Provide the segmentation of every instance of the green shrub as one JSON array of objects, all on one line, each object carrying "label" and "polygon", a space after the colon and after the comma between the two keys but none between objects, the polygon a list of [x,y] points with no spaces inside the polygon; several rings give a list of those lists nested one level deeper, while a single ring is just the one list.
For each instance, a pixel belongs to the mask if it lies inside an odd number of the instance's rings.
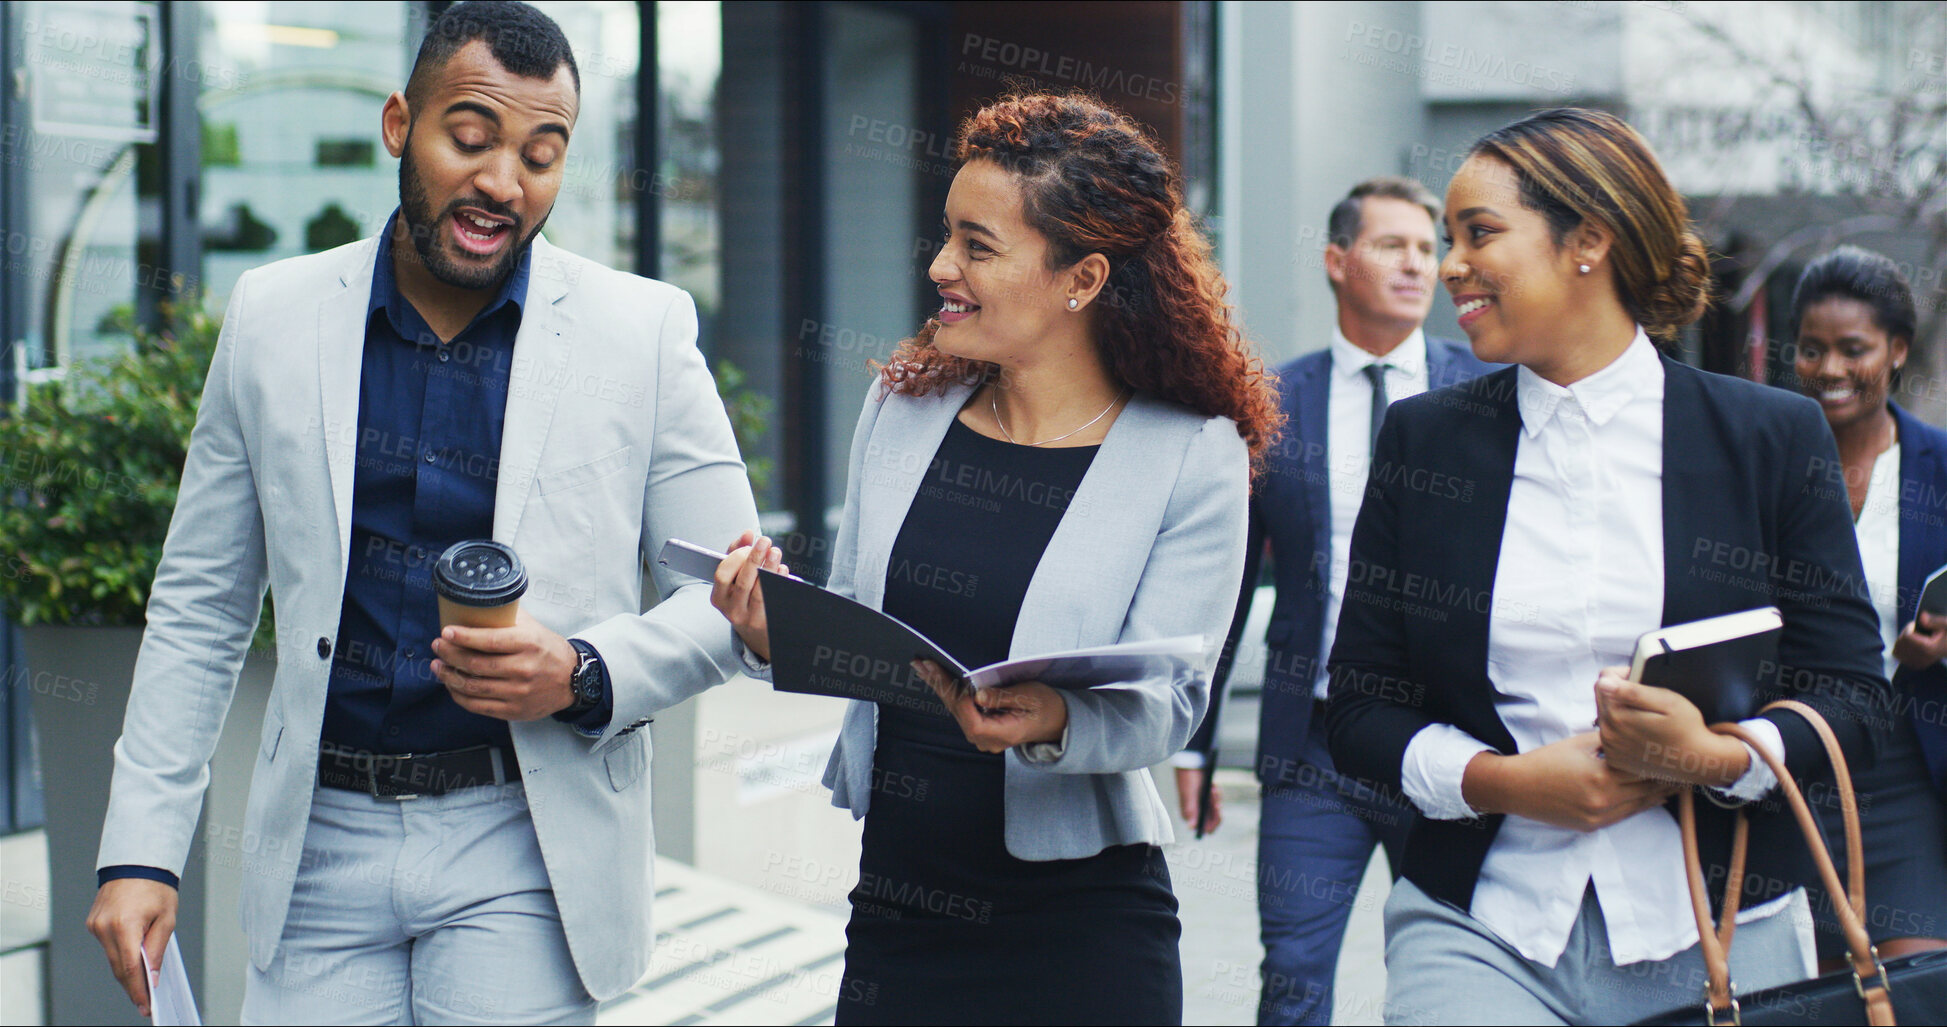
[{"label": "green shrub", "polygon": [[166,326],[159,332],[135,324],[130,310],[114,316],[111,327],[132,336],[134,346],[119,358],[75,362],[63,381],[30,385],[23,405],[0,419],[0,479],[8,498],[0,513],[0,552],[7,563],[0,577],[0,595],[18,623],[139,627],[173,508],[205,375],[218,335],[218,319],[198,310],[178,308],[165,312]]},{"label": "green shrub", "polygon": [[[135,323],[132,311],[124,310],[111,319],[111,328],[132,338],[130,350],[118,358],[75,363],[62,381],[30,386],[23,406],[0,418],[0,488],[7,502],[0,509],[0,598],[19,624],[140,626],[171,517],[207,370],[217,342],[221,319],[199,308],[166,308],[160,332]],[[739,443],[745,450],[765,431],[771,400],[747,388],[743,373],[729,362],[718,362],[714,373]],[[275,646],[268,600],[254,643],[261,650]],[[768,478],[769,461],[752,459],[749,468],[754,488],[761,492]]]}]

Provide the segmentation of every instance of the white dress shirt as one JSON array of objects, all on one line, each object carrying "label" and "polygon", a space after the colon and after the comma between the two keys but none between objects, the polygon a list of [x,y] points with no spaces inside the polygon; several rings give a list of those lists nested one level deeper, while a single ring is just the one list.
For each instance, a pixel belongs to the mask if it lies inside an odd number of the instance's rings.
[{"label": "white dress shirt", "polygon": [[[1519,367],[1517,401],[1522,421],[1489,621],[1488,676],[1500,695],[1496,710],[1522,753],[1594,729],[1594,682],[1604,666],[1629,664],[1638,636],[1661,625],[1664,578],[1662,495],[1664,372],[1655,349],[1640,329],[1627,350],[1606,368],[1566,388]],[[1552,967],[1561,955],[1591,882],[1604,917],[1615,964],[1666,959],[1697,942],[1675,818],[1659,806],[1593,832],[1576,831],[1513,815],[1506,817],[1482,866],[1469,913],[1528,959]],[[1460,791],[1467,761],[1491,748],[1453,725],[1423,728],[1408,745],[1402,766],[1404,792],[1429,818],[1454,819],[1473,816]],[[1753,755],[1750,770],[1726,792],[1748,801],[1777,783],[1767,766]],[[1758,719],[1744,721],[1775,754],[1784,751],[1774,724]],[[1788,896],[1739,913],[1742,923],[1783,909]]]},{"label": "white dress shirt", "polygon": [[1331,365],[1328,389],[1327,455],[1331,558],[1329,590],[1326,597],[1314,695],[1323,700],[1330,682],[1325,666],[1333,645],[1349,569],[1350,538],[1364,495],[1369,473],[1371,409],[1377,396],[1364,369],[1373,364],[1383,364],[1388,404],[1427,391],[1429,379],[1426,344],[1422,330],[1417,329],[1385,356],[1377,356],[1354,345],[1335,327],[1330,345]]},{"label": "white dress shirt", "polygon": [[1900,479],[1900,446],[1897,440],[1877,457],[1871,470],[1866,497],[1855,523],[1855,530],[1869,594],[1880,623],[1886,676],[1890,679],[1899,668],[1899,662],[1892,656],[1892,647],[1901,629],[1898,586]]}]

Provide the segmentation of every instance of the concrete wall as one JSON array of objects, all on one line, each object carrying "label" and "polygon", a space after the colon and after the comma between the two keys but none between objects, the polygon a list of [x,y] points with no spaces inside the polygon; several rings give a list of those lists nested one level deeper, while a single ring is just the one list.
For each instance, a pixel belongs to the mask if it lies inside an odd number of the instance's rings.
[{"label": "concrete wall", "polygon": [[770,685],[741,676],[657,716],[652,731],[656,746],[653,779],[658,853],[781,897],[839,909],[857,878],[861,825],[846,812],[830,806],[830,793],[819,783],[847,704],[837,699],[773,692]]},{"label": "concrete wall", "polygon": [[1248,333],[1272,363],[1323,347],[1328,341],[1336,311],[1322,265],[1325,223],[1331,207],[1358,181],[1377,174],[1401,173],[1424,132],[1417,66],[1386,50],[1390,41],[1420,36],[1421,8],[1409,3],[1310,3],[1299,5],[1224,3],[1220,18],[1222,215],[1221,253]]}]

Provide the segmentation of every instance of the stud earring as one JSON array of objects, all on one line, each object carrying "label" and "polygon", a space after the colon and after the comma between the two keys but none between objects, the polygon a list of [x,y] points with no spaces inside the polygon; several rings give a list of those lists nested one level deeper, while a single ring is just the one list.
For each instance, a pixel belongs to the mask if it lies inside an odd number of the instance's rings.
[{"label": "stud earring", "polygon": [[1585,275],[1590,273],[1592,269],[1589,264],[1584,263],[1579,265],[1579,270],[1581,274]]},{"label": "stud earring", "polygon": [[1078,298],[1070,297],[1067,301],[1067,306],[1070,311],[1078,310],[1079,304]]}]

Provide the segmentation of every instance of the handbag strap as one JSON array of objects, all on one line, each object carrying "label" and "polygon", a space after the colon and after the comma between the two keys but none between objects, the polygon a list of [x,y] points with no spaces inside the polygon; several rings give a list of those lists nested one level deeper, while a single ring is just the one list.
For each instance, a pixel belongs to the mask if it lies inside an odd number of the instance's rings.
[{"label": "handbag strap", "polygon": [[[1865,1005],[1868,1022],[1876,1027],[1895,1024],[1885,973],[1863,925],[1864,877],[1857,804],[1844,754],[1824,717],[1815,709],[1796,700],[1777,700],[1763,710],[1789,710],[1807,721],[1825,746],[1838,787],[1845,830],[1849,871],[1844,903],[1833,903],[1847,944],[1856,989]],[[1712,925],[1696,832],[1694,791],[1686,789],[1679,796],[1679,821],[1686,872],[1699,936],[1699,947],[1706,966],[1706,1014],[1709,1023],[1737,1022],[1738,1009],[1728,968],[1728,955],[1742,890],[1743,870],[1748,849],[1748,819],[1741,808],[1737,814],[1721,923]],[[1826,846],[1803,795],[1784,764],[1740,724],[1720,722],[1709,729],[1744,741],[1773,770],[1781,794],[1794,813],[1824,886],[1831,895],[1841,895],[1841,883]]]}]

